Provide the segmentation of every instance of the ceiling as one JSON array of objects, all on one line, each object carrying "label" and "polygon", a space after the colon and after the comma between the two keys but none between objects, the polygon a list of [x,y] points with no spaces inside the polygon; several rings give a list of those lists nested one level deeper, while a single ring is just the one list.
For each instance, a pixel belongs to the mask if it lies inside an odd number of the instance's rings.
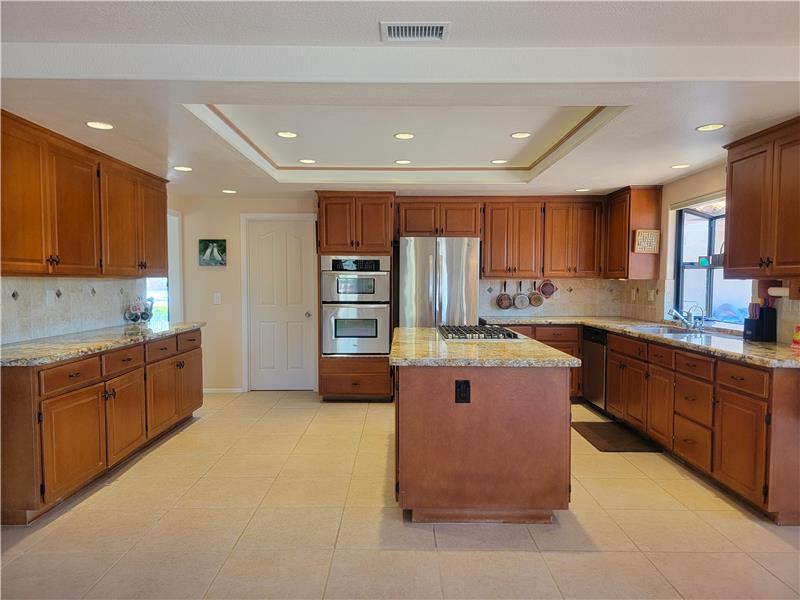
[{"label": "ceiling", "polygon": [[[402,194],[431,193],[566,194],[583,187],[600,194],[625,185],[663,183],[724,161],[723,144],[800,113],[799,3],[744,2],[542,3],[492,2],[202,2],[166,3],[2,2],[2,107],[171,180],[170,194],[222,198],[221,189],[237,189],[238,197],[307,196],[317,189],[392,189]],[[452,21],[451,38],[439,46],[409,47],[379,45],[379,20],[431,19]],[[92,119],[114,123],[114,130],[100,133],[83,125]],[[694,128],[713,121],[728,124],[717,132],[699,133]],[[279,130],[296,131],[299,137],[285,140],[274,135]],[[412,130],[414,140],[397,141],[392,134]],[[509,138],[514,131],[531,131],[527,140]],[[173,165],[192,165],[192,173],[177,173]],[[299,165],[299,158],[315,158],[315,165]],[[692,165],[680,171],[669,168],[678,162]],[[394,164],[399,158],[413,161],[405,167]],[[491,165],[490,160],[508,159],[505,165]]]}]

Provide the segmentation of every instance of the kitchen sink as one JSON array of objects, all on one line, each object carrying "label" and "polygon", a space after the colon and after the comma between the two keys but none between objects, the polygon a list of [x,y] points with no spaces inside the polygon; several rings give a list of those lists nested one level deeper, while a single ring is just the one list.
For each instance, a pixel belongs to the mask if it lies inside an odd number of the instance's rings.
[{"label": "kitchen sink", "polygon": [[673,327],[663,326],[632,326],[630,329],[634,331],[643,333],[664,334],[670,334],[679,333],[679,330]]},{"label": "kitchen sink", "polygon": [[738,339],[738,336],[716,333],[712,334],[706,333],[692,332],[686,331],[688,332],[665,333],[664,336],[670,338],[677,339],[702,344],[709,344],[714,341],[715,338],[727,340]]}]

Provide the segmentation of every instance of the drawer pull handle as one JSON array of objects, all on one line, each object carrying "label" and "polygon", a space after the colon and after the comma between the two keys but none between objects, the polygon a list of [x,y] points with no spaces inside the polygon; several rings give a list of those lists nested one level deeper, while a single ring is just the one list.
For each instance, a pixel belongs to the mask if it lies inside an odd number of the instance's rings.
[{"label": "drawer pull handle", "polygon": [[692,402],[696,401],[696,398],[694,396],[690,396],[686,395],[688,396],[684,396],[684,399],[688,401]]},{"label": "drawer pull handle", "polygon": [[692,368],[696,368],[697,366],[697,364],[692,362],[687,362],[684,364],[688,367]]},{"label": "drawer pull handle", "polygon": [[729,376],[735,381],[740,381],[738,382],[745,381],[745,378],[743,377],[733,375]]},{"label": "drawer pull handle", "polygon": [[77,378],[81,376],[81,372],[77,371],[68,374],[68,378],[72,379]]},{"label": "drawer pull handle", "polygon": [[168,347],[160,347],[159,350],[162,351],[167,351],[168,349]]},{"label": "drawer pull handle", "polygon": [[195,338],[187,338],[187,341],[192,342],[194,342],[198,340]]},{"label": "drawer pull handle", "polygon": [[655,353],[653,354],[654,358],[658,358],[659,359],[663,358],[663,355],[661,354],[657,354]]},{"label": "drawer pull handle", "polygon": [[691,439],[683,439],[682,442],[688,445],[692,445],[696,444],[696,441]]},{"label": "drawer pull handle", "polygon": [[134,359],[131,357],[128,357],[124,358],[120,361],[124,363],[130,362]]}]

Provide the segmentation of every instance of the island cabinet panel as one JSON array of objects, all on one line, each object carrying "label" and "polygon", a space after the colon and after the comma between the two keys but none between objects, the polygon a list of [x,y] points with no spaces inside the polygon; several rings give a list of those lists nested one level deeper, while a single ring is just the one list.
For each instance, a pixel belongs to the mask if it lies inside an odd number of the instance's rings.
[{"label": "island cabinet panel", "polygon": [[318,247],[321,254],[359,253],[364,254],[390,254],[394,229],[393,220],[394,193],[384,192],[368,192],[362,193],[340,192],[318,192],[319,221],[318,226]]},{"label": "island cabinet panel", "polygon": [[190,415],[202,406],[203,401],[202,374],[202,353],[199,348],[178,356],[179,362],[179,386],[178,390],[179,406],[179,417],[184,417]]},{"label": "island cabinet panel", "polygon": [[180,387],[179,370],[179,357],[174,357],[150,364],[146,367],[147,393],[147,422],[148,438],[155,437],[172,426],[178,420],[180,399],[179,394]]},{"label": "island cabinet panel", "polygon": [[104,471],[106,467],[106,428],[103,384],[97,384],[81,390],[46,400],[41,403],[42,425],[43,495],[45,503],[51,503],[74,491]]},{"label": "island cabinet panel", "polygon": [[673,446],[673,410],[675,374],[671,370],[650,364],[649,369],[649,377],[647,383],[647,409],[646,430],[647,434],[663,446],[671,450]]},{"label": "island cabinet panel", "polygon": [[646,187],[627,187],[610,194],[607,200],[606,214],[605,249],[604,273],[606,278],[644,279],[657,279],[659,271],[659,253],[637,252],[635,245],[636,232],[640,230],[661,230],[661,186],[648,186]]},{"label": "island cabinet panel", "polygon": [[166,277],[168,273],[167,222],[167,195],[165,187],[162,183],[141,179],[139,188],[141,213],[140,234],[140,253],[141,261],[140,276],[147,277]]},{"label": "island cabinet panel", "polygon": [[113,466],[147,442],[146,419],[146,409],[144,368],[139,368],[134,371],[107,381],[105,385],[108,467]]}]

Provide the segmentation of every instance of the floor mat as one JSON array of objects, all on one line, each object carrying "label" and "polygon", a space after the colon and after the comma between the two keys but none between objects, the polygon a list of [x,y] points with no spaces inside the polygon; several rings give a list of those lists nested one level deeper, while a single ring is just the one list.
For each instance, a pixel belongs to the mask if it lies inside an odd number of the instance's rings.
[{"label": "floor mat", "polygon": [[596,448],[603,452],[662,452],[658,447],[629,428],[617,422],[573,422],[572,427]]}]

